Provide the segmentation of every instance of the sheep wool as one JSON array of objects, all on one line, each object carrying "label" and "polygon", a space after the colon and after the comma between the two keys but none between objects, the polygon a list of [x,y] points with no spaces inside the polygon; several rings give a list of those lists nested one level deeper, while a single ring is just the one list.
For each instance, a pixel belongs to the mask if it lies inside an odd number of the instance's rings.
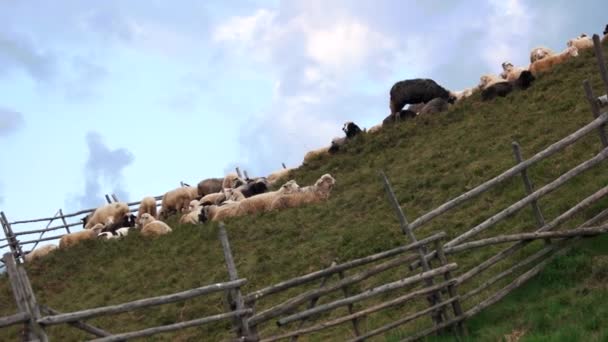
[{"label": "sheep wool", "polygon": [[400,81],[396,83],[391,87],[390,91],[389,106],[392,115],[398,112],[407,104],[427,102],[435,98],[442,98],[451,103],[453,103],[455,99],[451,96],[450,92],[438,84],[434,80],[428,79],[421,79],[419,78]]},{"label": "sheep wool", "polygon": [[138,207],[137,221],[138,223],[143,213],[147,213],[156,218],[157,217],[157,210],[156,199],[153,197],[147,196],[149,197],[145,197],[141,200],[139,208]]},{"label": "sheep wool", "polygon": [[89,229],[96,225],[100,223],[104,225],[109,224],[120,221],[124,215],[128,214],[130,210],[127,204],[123,202],[116,202],[114,203],[107,204],[96,209],[89,219],[85,225],[85,229]]},{"label": "sheep wool", "polygon": [[586,34],[582,34],[578,37],[573,39],[568,40],[567,43],[567,47],[571,47],[573,46],[580,50],[588,49],[593,48],[594,44],[592,38],[585,35]]},{"label": "sheep wool", "polygon": [[140,232],[142,236],[150,237],[153,236],[159,236],[167,234],[172,232],[172,229],[165,223],[161,221],[154,219],[150,214],[144,214],[141,220],[143,227]]},{"label": "sheep wool", "polygon": [[327,199],[335,185],[335,179],[329,174],[324,174],[314,185],[302,188],[300,191],[281,195],[276,197],[270,207],[270,210],[280,210],[289,208],[293,208],[308,204],[317,203]]},{"label": "sheep wool", "polygon": [[551,69],[555,66],[563,63],[573,57],[578,57],[578,50],[575,46],[570,46],[566,50],[559,54],[549,56],[535,62],[530,65],[529,69],[532,75],[536,76],[540,73],[549,71]]},{"label": "sheep wool", "polygon": [[58,246],[53,244],[48,244],[50,245],[45,245],[40,247],[33,250],[27,254],[26,254],[24,258],[26,263],[29,263],[35,260],[42,258],[46,256],[58,248]]},{"label": "sheep wool", "polygon": [[76,232],[68,234],[62,236],[59,242],[59,248],[64,249],[62,248],[67,248],[75,245],[85,240],[96,239],[98,235],[104,227],[104,224],[99,223],[90,228]]},{"label": "sheep wool", "polygon": [[311,162],[313,160],[323,155],[327,155],[329,152],[329,147],[324,147],[318,149],[307,152],[304,157],[303,164],[307,164]]},{"label": "sheep wool", "polygon": [[285,168],[273,172],[266,177],[269,184],[272,185],[276,183],[278,181],[282,179],[287,177],[289,173],[294,169],[292,168]]},{"label": "sheep wool", "polygon": [[556,54],[550,49],[545,47],[539,46],[541,47],[536,47],[531,50],[530,55],[530,63],[533,63],[544,58]]},{"label": "sheep wool", "polygon": [[216,193],[222,190],[222,186],[223,180],[222,178],[208,178],[210,179],[201,180],[203,181],[199,182],[197,186],[198,196],[203,197],[209,194]]},{"label": "sheep wool", "polygon": [[198,189],[193,187],[180,187],[166,193],[163,197],[161,204],[161,217],[166,218],[172,214],[185,212],[188,208],[190,202],[198,197]]}]

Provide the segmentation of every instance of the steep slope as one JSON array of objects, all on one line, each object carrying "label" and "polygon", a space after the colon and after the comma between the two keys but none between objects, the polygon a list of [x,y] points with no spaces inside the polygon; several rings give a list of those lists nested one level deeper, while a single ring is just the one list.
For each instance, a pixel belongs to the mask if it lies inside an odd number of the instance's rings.
[{"label": "steep slope", "polygon": [[[504,98],[482,103],[478,94],[458,104],[447,113],[408,121],[373,134],[360,136],[335,156],[320,158],[294,171],[291,176],[301,184],[311,184],[322,174],[331,173],[338,181],[328,203],[230,220],[226,224],[240,276],[248,279],[247,292],[329,265],[334,258],[344,261],[397,246],[407,242],[389,205],[378,175],[379,169],[386,172],[408,218],[413,219],[451,198],[493,177],[514,164],[510,143],[515,139],[521,144],[524,155],[529,156],[576,130],[593,119],[580,84],[588,77],[595,90],[602,89],[592,51],[585,51],[579,57],[543,76],[527,91],[517,91]],[[27,267],[39,300],[61,311],[71,311],[158,295],[228,280],[215,224],[179,226],[173,221],[174,233],[163,238],[147,240],[134,234],[119,242],[88,242],[68,250],[62,250],[42,261]],[[601,305],[588,306],[607,294],[608,267],[595,266],[608,258],[608,246],[603,236],[580,245],[569,255],[559,259],[536,280],[470,322],[471,339],[492,341],[517,329],[526,331],[525,336],[549,339],[567,330],[564,322],[582,322],[574,333],[600,341],[608,335],[608,317]],[[440,217],[416,233],[420,238],[443,229],[453,238],[523,196],[523,187],[518,177],[464,206],[457,212]],[[203,314],[222,310],[221,296],[214,296],[90,321],[113,332],[127,331],[199,317]],[[606,163],[604,163],[539,201],[545,217],[551,219],[607,183]],[[601,150],[598,135],[590,135],[558,155],[533,167],[529,174],[538,188]],[[229,323],[222,323],[161,335],[151,340],[216,340],[229,336]],[[487,233],[529,231],[534,227],[530,210],[524,210]],[[0,279],[0,315],[15,313],[15,308],[6,277]],[[89,336],[64,326],[49,328],[52,339],[60,341],[81,340]],[[456,260],[462,266],[471,265],[493,254],[492,249],[470,253]],[[608,201],[603,201],[572,221],[572,226],[608,206]],[[0,340],[18,340],[18,328],[0,330]],[[387,319],[391,312],[365,324],[375,326]],[[333,331],[331,336],[348,335],[347,326]],[[378,118],[383,117],[388,108],[378,108]],[[319,335],[311,340],[326,340],[330,336]],[[575,295],[584,289],[585,295]]]}]

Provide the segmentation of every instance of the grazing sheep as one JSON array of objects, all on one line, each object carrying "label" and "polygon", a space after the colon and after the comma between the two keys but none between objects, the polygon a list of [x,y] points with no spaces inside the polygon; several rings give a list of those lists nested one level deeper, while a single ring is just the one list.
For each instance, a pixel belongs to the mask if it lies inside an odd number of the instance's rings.
[{"label": "grazing sheep", "polygon": [[593,48],[594,44],[592,38],[583,33],[577,37],[573,39],[568,40],[567,43],[567,47],[571,47],[573,46],[577,48],[578,50],[582,50],[586,49]]},{"label": "grazing sheep", "polygon": [[530,63],[533,63],[544,58],[555,54],[551,49],[544,47],[540,46],[542,47],[536,47],[531,50],[530,55]]},{"label": "grazing sheep", "polygon": [[359,126],[354,123],[349,121],[345,123],[342,129],[348,139],[355,137],[357,135],[362,132],[362,131]]},{"label": "grazing sheep", "polygon": [[293,170],[293,168],[285,168],[273,172],[266,177],[269,184],[271,185],[275,184],[278,180],[285,178],[286,178],[289,173],[289,172]]},{"label": "grazing sheep", "polygon": [[382,125],[383,126],[392,124],[397,122],[416,117],[417,113],[414,112],[408,109],[409,110],[402,110],[398,112],[395,114],[390,114],[383,120]]},{"label": "grazing sheep", "polygon": [[480,77],[480,81],[479,88],[482,89],[481,96],[483,101],[491,100],[498,96],[504,97],[505,96],[512,91],[513,87],[510,83],[496,75],[484,75]]},{"label": "grazing sheep", "polygon": [[573,57],[578,57],[578,50],[575,46],[570,46],[566,50],[559,54],[549,56],[535,62],[530,65],[529,69],[531,73],[536,77],[539,73],[546,72],[552,68],[556,65],[561,64]]},{"label": "grazing sheep", "polygon": [[29,263],[37,259],[43,258],[44,257],[53,251],[58,248],[58,246],[53,244],[49,244],[37,248],[31,251],[27,254],[26,254],[24,258],[26,263]]},{"label": "grazing sheep", "polygon": [[193,187],[179,187],[164,194],[161,204],[161,210],[160,217],[166,219],[169,215],[174,214],[178,214],[183,212],[188,209],[188,204],[194,199],[198,198],[198,189]]},{"label": "grazing sheep", "polygon": [[535,79],[531,72],[525,68],[521,67],[515,67],[512,63],[508,62],[503,62],[502,64],[503,72],[499,75],[504,79],[516,87],[520,89],[527,89]]},{"label": "grazing sheep", "polygon": [[157,220],[149,214],[143,214],[141,220],[143,227],[141,230],[140,234],[147,237],[150,236],[158,236],[167,234],[172,232],[172,229],[165,223],[161,221]]},{"label": "grazing sheep", "polygon": [[222,184],[222,189],[231,188],[236,188],[242,185],[246,183],[243,179],[239,178],[237,174],[235,173],[230,173],[224,177]]},{"label": "grazing sheep", "polygon": [[104,227],[103,223],[98,223],[91,227],[91,228],[76,232],[67,234],[61,237],[59,243],[59,248],[64,249],[62,248],[67,248],[75,245],[85,240],[90,240],[95,239]]},{"label": "grazing sheep", "polygon": [[216,193],[222,190],[222,186],[224,179],[220,178],[208,178],[210,179],[201,180],[203,181],[199,182],[197,186],[198,196],[203,197],[209,194]]},{"label": "grazing sheep", "polygon": [[324,147],[318,149],[307,152],[304,157],[303,164],[307,164],[311,162],[312,160],[324,155],[328,154],[329,148],[330,147]]},{"label": "grazing sheep", "polygon": [[138,223],[141,217],[144,213],[148,213],[152,216],[156,218],[157,216],[157,210],[156,199],[153,197],[147,196],[142,199],[139,206],[138,211],[137,217],[137,221]]},{"label": "grazing sheep", "polygon": [[441,98],[436,98],[434,99],[433,99],[427,103],[425,105],[421,110],[418,115],[427,115],[439,113],[444,111],[448,109],[449,104],[445,99]]},{"label": "grazing sheep", "polygon": [[455,99],[451,96],[449,91],[439,85],[434,81],[430,79],[419,79],[402,80],[393,85],[390,91],[390,110],[392,115],[398,112],[407,104],[427,102],[435,98],[442,98],[453,104]]},{"label": "grazing sheep", "polygon": [[123,202],[116,202],[101,206],[95,210],[87,221],[86,220],[85,229],[89,229],[97,224],[101,223],[102,225],[111,224],[117,222],[121,220],[123,216],[130,212],[130,210],[127,204]]},{"label": "grazing sheep", "polygon": [[298,207],[306,204],[317,203],[327,199],[335,185],[335,179],[329,174],[325,174],[316,181],[314,185],[302,188],[297,192],[282,194],[275,198],[269,209],[271,210],[280,210],[282,209]]}]

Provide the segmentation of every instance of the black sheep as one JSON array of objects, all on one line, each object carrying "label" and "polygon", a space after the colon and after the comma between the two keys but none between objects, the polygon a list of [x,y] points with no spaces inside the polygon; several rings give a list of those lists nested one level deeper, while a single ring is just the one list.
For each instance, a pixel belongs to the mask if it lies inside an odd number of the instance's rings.
[{"label": "black sheep", "polygon": [[516,88],[524,90],[528,88],[532,83],[535,79],[535,78],[530,71],[526,70],[525,70],[523,71],[522,71],[519,77],[514,83],[514,84]]},{"label": "black sheep", "polygon": [[455,97],[451,95],[449,91],[444,88],[431,79],[411,79],[409,80],[399,81],[393,85],[390,91],[390,109],[392,114],[399,112],[403,108],[405,104],[425,103],[435,98],[442,98],[450,103],[454,103]]},{"label": "black sheep", "polygon": [[483,101],[491,100],[499,96],[504,97],[513,90],[513,86],[508,82],[500,82],[492,85],[481,91],[481,97]]},{"label": "black sheep", "polygon": [[357,135],[362,132],[362,131],[359,126],[354,123],[349,121],[345,123],[342,129],[348,139],[355,137]]},{"label": "black sheep", "polygon": [[410,110],[401,110],[395,114],[391,114],[384,119],[382,123],[382,126],[393,124],[393,123],[411,118],[415,118],[418,114]]},{"label": "black sheep", "polygon": [[244,196],[246,198],[254,196],[258,194],[264,193],[269,190],[269,186],[268,182],[265,177],[259,177],[261,178],[249,179],[248,178],[247,183],[236,188],[236,190],[240,191]]},{"label": "black sheep", "polygon": [[608,24],[607,24],[603,32],[604,35],[608,35]]}]

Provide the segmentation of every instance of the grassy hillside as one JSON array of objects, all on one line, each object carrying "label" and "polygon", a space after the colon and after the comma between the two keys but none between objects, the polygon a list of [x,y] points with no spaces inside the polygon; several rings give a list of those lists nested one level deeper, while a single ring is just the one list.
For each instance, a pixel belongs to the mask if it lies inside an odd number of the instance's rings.
[{"label": "grassy hillside", "polygon": [[[407,243],[398,226],[398,222],[386,198],[378,172],[385,170],[408,218],[412,220],[451,198],[491,178],[514,164],[510,143],[516,139],[521,145],[524,156],[530,156],[586,124],[592,119],[581,84],[588,77],[596,90],[602,89],[592,51],[586,51],[578,58],[539,78],[529,90],[516,92],[490,102],[482,102],[477,94],[439,115],[417,118],[383,130],[379,133],[360,136],[337,155],[318,159],[294,171],[291,176],[301,185],[312,184],[321,174],[330,173],[338,180],[334,192],[326,203],[226,221],[239,275],[248,279],[247,292],[327,266],[334,259],[345,261]],[[134,233],[120,242],[91,241],[67,250],[61,250],[27,268],[39,300],[58,310],[71,311],[169,293],[228,279],[215,224],[179,226],[173,220],[174,233],[158,239],[144,239]],[[608,311],[602,300],[608,293],[608,237],[587,239],[566,256],[558,259],[537,278],[499,303],[468,322],[472,341],[496,341],[506,335],[523,332],[522,341],[576,340],[601,341],[608,339]],[[452,212],[440,217],[415,232],[419,238],[444,229],[451,238],[465,231],[523,196],[521,178],[515,178]],[[216,313],[224,309],[220,295],[90,321],[113,332],[127,331],[199,317],[206,313]],[[605,162],[540,200],[540,205],[548,221],[608,183]],[[574,166],[596,154],[600,149],[599,136],[592,134],[563,152],[533,167],[529,173],[536,187],[544,185]],[[228,337],[229,323],[222,323],[161,335],[149,340],[185,341],[216,340]],[[484,233],[480,237],[506,232],[533,231],[533,214],[527,209]],[[496,247],[452,257],[463,270],[485,259],[501,248]],[[7,279],[0,277],[0,315],[15,313],[15,308]],[[88,336],[65,326],[49,328],[51,338],[57,341],[83,340]],[[307,338],[311,341],[341,340],[350,335],[350,325],[344,326]],[[371,316],[363,325],[372,328],[402,315],[405,307]],[[570,227],[589,218],[608,205],[608,201],[603,201],[565,225]],[[18,328],[0,330],[0,340],[18,340]],[[532,244],[518,255],[522,257],[538,249],[541,244]],[[396,331],[382,340],[395,341],[405,332]],[[396,279],[401,270],[381,275],[385,279]],[[378,119],[387,112],[387,108],[378,108]],[[362,284],[361,288],[373,285],[372,281]]]}]

